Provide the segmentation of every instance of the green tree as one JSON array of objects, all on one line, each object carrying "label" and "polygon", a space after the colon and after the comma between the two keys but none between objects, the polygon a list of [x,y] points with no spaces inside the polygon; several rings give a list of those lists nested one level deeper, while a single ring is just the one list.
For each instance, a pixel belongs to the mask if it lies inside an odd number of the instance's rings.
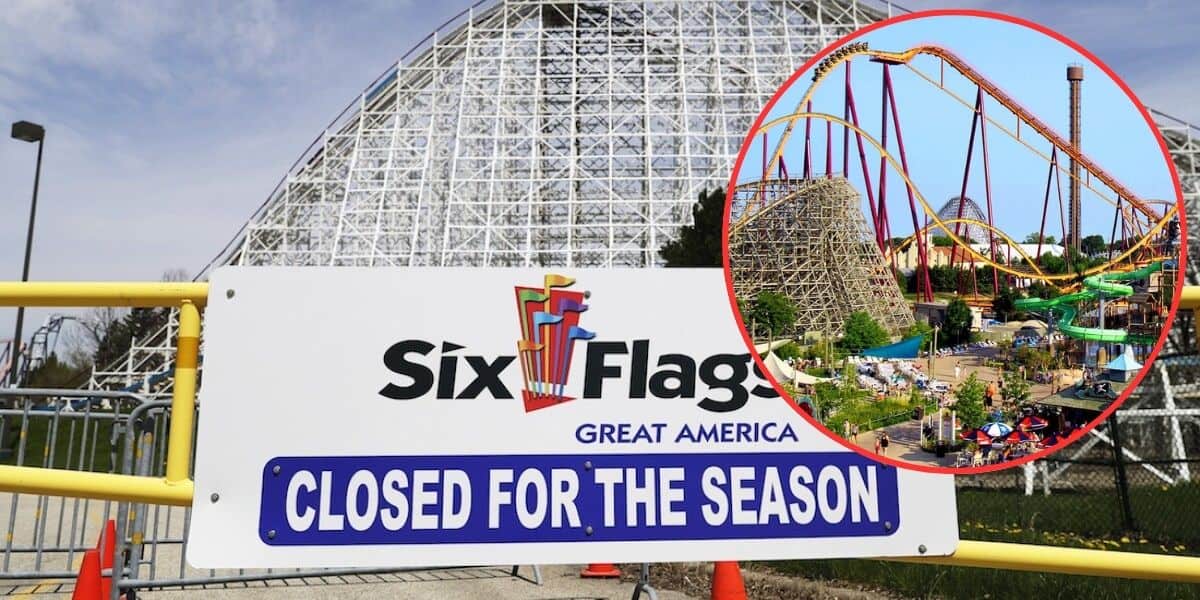
[{"label": "green tree", "polygon": [[1068,263],[1062,257],[1055,254],[1043,254],[1038,260],[1043,271],[1052,274],[1059,274],[1066,273],[1068,268]]},{"label": "green tree", "polygon": [[918,320],[911,326],[905,329],[902,333],[903,338],[909,338],[918,336],[922,336],[922,345],[928,342],[933,333],[933,327],[924,321]]},{"label": "green tree", "polygon": [[986,417],[983,404],[986,388],[985,384],[977,378],[975,373],[971,373],[959,386],[955,391],[955,409],[959,420],[966,427],[975,428],[984,424]]},{"label": "green tree", "polygon": [[1107,249],[1107,245],[1103,236],[1099,235],[1089,235],[1081,239],[1081,251],[1085,254],[1090,256],[1099,254],[1103,252]]},{"label": "green tree", "polygon": [[844,331],[841,343],[842,347],[853,354],[868,348],[876,347],[887,342],[889,338],[887,331],[880,325],[865,311],[857,311],[850,314],[844,324]]},{"label": "green tree", "polygon": [[1006,361],[1009,357],[1012,346],[1012,340],[1007,338],[996,341],[996,347],[999,352],[1001,359]]},{"label": "green tree", "polygon": [[839,360],[845,356],[845,352],[829,341],[824,339],[816,342],[807,348],[804,355],[806,359],[813,360],[819,358],[821,359],[823,367],[829,367],[831,362]]},{"label": "green tree", "polygon": [[953,241],[950,237],[944,236],[932,236],[932,242],[935,247],[949,247],[953,245]]},{"label": "green tree", "polygon": [[1017,313],[1015,304],[1016,296],[1014,290],[1006,285],[1002,285],[992,302],[993,311],[1005,321],[1011,320]]},{"label": "green tree", "polygon": [[841,374],[842,378],[841,386],[842,388],[842,399],[846,399],[846,394],[858,390],[857,377],[857,370],[854,364],[849,361],[844,361]]},{"label": "green tree", "polygon": [[1020,402],[1028,399],[1030,392],[1030,385],[1016,373],[1010,371],[1004,374],[1003,396],[1005,400]]},{"label": "green tree", "polygon": [[81,383],[78,379],[85,371],[73,368],[69,365],[60,361],[55,353],[51,353],[37,368],[30,370],[24,383],[25,387],[46,388],[61,388],[74,387]]},{"label": "green tree", "polygon": [[1043,282],[1035,281],[1026,288],[1027,297],[1036,297],[1044,299],[1052,299],[1062,294],[1058,289]]},{"label": "green tree", "polygon": [[1039,243],[1039,237],[1041,237],[1041,243],[1044,245],[1054,245],[1057,241],[1055,236],[1040,236],[1039,232],[1032,232],[1026,236],[1022,243],[1031,244],[1035,244]]},{"label": "green tree", "polygon": [[722,267],[722,249],[721,238],[726,196],[721,187],[712,191],[700,194],[697,204],[693,208],[693,224],[682,227],[676,240],[669,241],[658,251],[668,267]]},{"label": "green tree", "polygon": [[[952,292],[957,290],[958,280],[962,270],[944,265],[939,265],[930,267],[929,272],[931,282],[935,291],[946,292]],[[913,279],[913,289],[909,291],[915,291],[915,279]]]},{"label": "green tree", "polygon": [[[103,369],[127,354],[134,339],[144,342],[163,327],[169,317],[169,309],[145,308],[133,308],[120,319],[114,319],[106,328],[93,357],[93,363]],[[153,357],[150,363],[143,363],[152,368],[160,366],[161,358]]]},{"label": "green tree", "polygon": [[1035,371],[1047,369],[1051,366],[1053,359],[1050,352],[1029,346],[1025,346],[1017,350],[1016,355],[1017,362]]},{"label": "green tree", "polygon": [[963,343],[969,340],[972,315],[970,308],[961,298],[955,298],[947,305],[945,320],[942,327],[942,334],[945,338],[947,344]]},{"label": "green tree", "polygon": [[757,334],[761,334],[773,338],[778,334],[788,332],[794,326],[796,318],[796,308],[794,304],[788,297],[775,292],[763,291],[756,296],[754,302],[750,307],[749,314],[742,313],[752,322]]},{"label": "green tree", "polygon": [[774,353],[780,358],[785,360],[792,359],[798,359],[803,356],[803,352],[798,344],[794,342],[789,342],[774,350]]},{"label": "green tree", "polygon": [[98,343],[93,359],[93,364],[100,368],[106,368],[122,357],[130,348],[131,335],[128,327],[123,319],[118,318],[113,320],[105,327],[103,335]]}]

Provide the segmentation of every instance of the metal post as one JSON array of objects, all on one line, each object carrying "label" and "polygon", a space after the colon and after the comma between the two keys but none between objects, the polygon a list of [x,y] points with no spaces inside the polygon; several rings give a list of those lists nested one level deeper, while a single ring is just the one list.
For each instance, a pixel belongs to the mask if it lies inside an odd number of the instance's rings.
[{"label": "metal post", "polygon": [[195,406],[200,328],[199,308],[191,301],[185,301],[180,305],[178,346],[175,366],[172,408],[167,448],[166,481],[170,484],[188,481],[189,476]]},{"label": "metal post", "polygon": [[934,359],[936,344],[936,327],[930,339],[930,347],[927,361],[928,365],[928,378],[932,381],[934,374]]},{"label": "metal post", "polygon": [[[34,231],[38,193],[40,181],[40,173],[43,153],[44,135],[38,140],[38,147],[35,171],[35,178],[32,196],[21,282],[28,282],[30,266],[31,250]],[[24,313],[24,306],[18,306],[16,320],[15,331],[12,343],[10,377],[11,387],[15,387],[19,384],[20,368],[20,354]]]},{"label": "metal post", "polygon": [[640,568],[638,581],[635,584],[632,596],[632,600],[639,600],[644,592],[650,600],[657,600],[658,597],[656,589],[650,584],[650,567],[649,563],[642,563]]},{"label": "metal post", "polygon": [[944,420],[944,411],[939,402],[938,411],[938,433],[937,440],[939,443],[943,440]]},{"label": "metal post", "polygon": [[[906,189],[909,202],[915,239],[918,249],[918,265],[916,273],[917,291],[926,302],[932,302],[934,298],[928,263],[926,234],[920,234],[921,230],[918,220],[913,186],[906,183]],[[889,64],[884,63],[883,68],[885,95],[886,100],[891,109],[893,128],[895,132],[899,155],[904,175],[908,177],[909,171],[899,118],[895,94],[891,81]],[[920,288],[923,281],[924,291]]]},{"label": "metal post", "polygon": [[1121,505],[1123,526],[1126,531],[1135,531],[1136,527],[1129,495],[1128,482],[1124,465],[1123,450],[1120,434],[1120,429],[1116,411],[1107,420],[1112,433],[1112,446],[1114,457],[1114,466],[1118,495]]},{"label": "metal post", "polygon": [[[1069,91],[1070,145],[1075,152],[1079,152],[1081,144],[1081,83],[1083,79],[1083,65],[1070,65],[1067,69],[1067,79],[1069,83]],[[1069,202],[1069,220],[1070,234],[1069,243],[1064,242],[1065,246],[1078,252],[1081,247],[1081,200],[1080,162],[1073,157],[1070,161],[1071,180]]]},{"label": "metal post", "polygon": [[[967,151],[961,190],[957,200],[958,206],[956,219],[961,220],[963,217],[963,207],[966,201],[966,192],[969,180],[969,176],[973,153],[974,143],[979,117],[979,107],[982,101],[982,90],[977,88],[977,94],[976,103],[973,111],[971,127]],[[958,246],[954,245],[951,250],[950,267],[954,268],[957,263],[958,251]],[[960,233],[961,221],[955,223],[953,236],[957,238]],[[958,282],[961,283],[961,270],[958,274]],[[968,227],[968,239],[970,230]]]}]

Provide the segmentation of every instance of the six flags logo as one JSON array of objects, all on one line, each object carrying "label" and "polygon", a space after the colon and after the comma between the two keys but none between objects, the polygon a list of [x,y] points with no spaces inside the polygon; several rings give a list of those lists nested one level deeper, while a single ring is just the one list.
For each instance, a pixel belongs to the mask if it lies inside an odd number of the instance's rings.
[{"label": "six flags logo", "polygon": [[575,340],[592,340],[596,334],[577,326],[581,315],[588,307],[583,302],[591,293],[565,290],[576,280],[562,275],[546,274],[541,289],[519,286],[515,287],[522,337],[517,344],[525,386],[522,395],[527,412],[570,400],[563,393],[569,374]]},{"label": "six flags logo", "polygon": [[[547,273],[541,287],[515,286],[521,334],[516,355],[489,357],[457,354],[465,345],[443,340],[436,371],[422,361],[439,346],[421,339],[406,339],[393,344],[382,354],[385,368],[412,381],[403,383],[389,382],[378,393],[392,400],[416,400],[434,392],[437,399],[474,399],[485,393],[498,400],[515,398],[502,379],[504,371],[519,358],[524,384],[521,395],[527,412],[573,400],[565,395],[576,340],[586,340],[582,398],[595,400],[604,396],[606,384],[623,383],[627,386],[619,391],[608,389],[609,395],[627,394],[629,398],[696,399],[699,407],[712,412],[729,412],[743,407],[750,397],[778,398],[775,389],[761,381],[747,384],[752,372],[759,380],[765,379],[748,353],[712,355],[699,360],[683,353],[665,353],[652,360],[648,338],[628,341],[595,341],[596,334],[578,326],[589,293],[564,289],[574,284],[573,278]],[[475,374],[464,387],[461,361]]]}]

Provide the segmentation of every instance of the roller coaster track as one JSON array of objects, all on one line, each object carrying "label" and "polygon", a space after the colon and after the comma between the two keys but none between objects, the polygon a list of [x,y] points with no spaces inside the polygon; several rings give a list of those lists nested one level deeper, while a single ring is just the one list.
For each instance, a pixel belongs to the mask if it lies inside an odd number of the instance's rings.
[{"label": "roller coaster track", "polygon": [[[1029,255],[1022,246],[1001,230],[981,220],[964,217],[944,220],[943,224],[960,224],[977,226],[988,230],[1010,248],[1016,251],[1021,258],[1025,260],[1032,270],[1027,276],[1036,278],[1044,274],[1035,258]],[[890,259],[891,255],[902,251],[914,242],[918,237],[940,228],[935,224],[930,224],[919,231],[909,236],[884,254]]]},{"label": "roller coaster track", "polygon": [[[1178,205],[1173,203],[1164,215],[1155,217],[1157,221],[1139,240],[1113,259],[1079,273],[1052,274],[1034,273],[1014,268],[1010,265],[999,263],[981,253],[956,234],[948,224],[938,216],[937,212],[928,202],[902,166],[891,153],[886,150],[881,143],[861,128],[839,117],[825,113],[799,112],[777,118],[761,125],[756,135],[761,134],[784,123],[791,125],[803,119],[816,119],[828,121],[840,125],[857,134],[880,154],[913,192],[915,199],[932,222],[930,226],[940,228],[957,245],[977,260],[1001,272],[1018,277],[1033,277],[1060,287],[1075,282],[1083,277],[1118,269],[1137,251],[1151,242],[1171,221],[1178,211]],[[729,229],[731,240],[746,224],[780,203],[782,199],[765,206],[754,213],[743,214],[739,223]],[[809,188],[801,188],[792,194],[797,194]]]},{"label": "roller coaster track", "polygon": [[[1013,249],[1029,264],[1033,266],[1033,270],[1025,274],[1027,277],[1038,278],[1044,273],[1041,269],[1023,249],[1022,244],[1018,244],[1002,231],[981,220],[966,218],[955,218],[942,221],[946,225],[958,223],[977,226],[989,230],[999,237]],[[890,259],[892,254],[902,252],[919,238],[933,231],[941,231],[940,225],[931,224],[922,228],[918,233],[910,235],[894,246],[889,249],[885,256]],[[1167,256],[1154,256],[1148,259],[1142,259],[1137,262],[1144,263],[1159,262],[1173,257]],[[1080,287],[1078,283],[1065,286],[1057,286],[1064,290],[1070,290]],[[1133,268],[1118,264],[1113,271],[1120,272],[1125,268]]]},{"label": "roller coaster track", "polygon": [[[771,180],[738,185],[734,191],[735,204],[731,209],[731,235],[737,233],[759,216],[768,212],[779,206],[827,185],[832,180],[827,178],[822,178],[804,181],[798,188],[793,181],[786,180]],[[752,210],[749,202],[742,204],[736,202],[737,194],[752,191],[757,195],[767,187],[787,186],[791,189],[784,196],[772,199],[769,203],[765,203],[756,210]]]},{"label": "roller coaster track", "polygon": [[[868,49],[864,44],[855,44],[839,50],[818,65],[813,83],[799,102],[793,113],[801,112],[821,83],[836,66],[858,56],[870,57],[881,61],[911,66],[912,59],[919,55],[929,55],[940,59],[992,97],[1024,123],[1045,138],[1056,148],[1078,163],[1085,172],[1099,180],[1153,222],[1161,219],[1160,213],[1144,200],[1117,180],[1005,92],[949,50],[935,45],[921,45],[903,52],[892,52]],[[797,121],[788,123],[764,171],[764,175],[774,172]]]}]

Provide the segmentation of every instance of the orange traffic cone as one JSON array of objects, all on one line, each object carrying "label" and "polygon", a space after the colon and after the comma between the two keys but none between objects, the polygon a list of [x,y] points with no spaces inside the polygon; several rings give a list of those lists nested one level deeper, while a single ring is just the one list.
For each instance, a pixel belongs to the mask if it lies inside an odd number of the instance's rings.
[{"label": "orange traffic cone", "polygon": [[617,578],[621,576],[620,570],[616,568],[614,564],[610,563],[591,563],[580,573],[581,577],[588,578]]},{"label": "orange traffic cone", "polygon": [[734,561],[720,561],[714,563],[714,569],[711,593],[711,600],[748,600],[743,580],[738,563]]},{"label": "orange traffic cone", "polygon": [[103,600],[109,597],[102,594],[100,558],[98,550],[87,550],[84,555],[79,574],[76,580],[71,600]]},{"label": "orange traffic cone", "polygon": [[[111,519],[107,521],[98,541],[97,548],[100,560],[100,570],[112,569],[115,561],[115,521]],[[102,575],[100,585],[102,598],[109,598],[111,591],[111,576],[106,577]]]}]

